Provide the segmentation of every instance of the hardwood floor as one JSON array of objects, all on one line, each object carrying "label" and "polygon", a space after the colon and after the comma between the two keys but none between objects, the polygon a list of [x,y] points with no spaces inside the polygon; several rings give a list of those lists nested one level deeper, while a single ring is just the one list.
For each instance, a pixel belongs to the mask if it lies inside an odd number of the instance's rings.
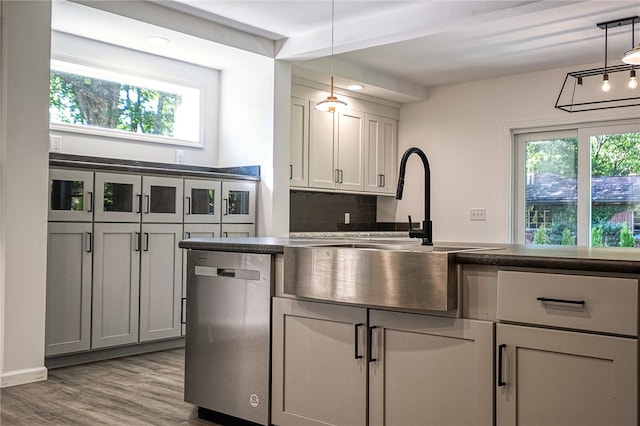
[{"label": "hardwood floor", "polygon": [[194,405],[184,402],[183,396],[184,348],[170,350],[49,370],[47,381],[0,389],[0,405],[1,409],[0,426],[65,425],[187,425],[210,426],[215,424],[197,418],[197,410]]}]

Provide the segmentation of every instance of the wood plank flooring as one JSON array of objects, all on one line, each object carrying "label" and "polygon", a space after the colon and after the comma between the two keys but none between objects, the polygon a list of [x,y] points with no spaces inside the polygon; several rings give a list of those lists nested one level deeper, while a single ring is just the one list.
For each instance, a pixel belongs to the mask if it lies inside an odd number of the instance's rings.
[{"label": "wood plank flooring", "polygon": [[215,424],[198,418],[195,405],[183,402],[184,348],[170,350],[49,370],[47,381],[0,389],[0,405],[1,409],[0,426],[66,425],[120,425],[142,426],[147,425],[183,425],[210,426]]}]

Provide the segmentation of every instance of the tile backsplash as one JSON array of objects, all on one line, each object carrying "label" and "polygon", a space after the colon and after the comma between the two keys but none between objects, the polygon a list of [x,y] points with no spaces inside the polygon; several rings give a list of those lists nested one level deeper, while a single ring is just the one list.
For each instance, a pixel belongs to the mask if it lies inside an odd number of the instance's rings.
[{"label": "tile backsplash", "polygon": [[[352,231],[392,231],[408,229],[406,224],[376,223],[377,196],[373,195],[297,191],[293,190],[290,193],[290,232],[329,232]],[[349,224],[345,224],[345,213],[349,213],[350,219]]]}]

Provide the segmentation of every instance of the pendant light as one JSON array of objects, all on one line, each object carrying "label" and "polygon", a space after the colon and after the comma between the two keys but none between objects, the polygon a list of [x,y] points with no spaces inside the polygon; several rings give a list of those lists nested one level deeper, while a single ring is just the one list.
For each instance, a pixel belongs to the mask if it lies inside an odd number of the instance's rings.
[{"label": "pendant light", "polygon": [[604,67],[603,82],[601,88],[602,92],[608,92],[611,90],[611,86],[609,80],[609,76],[607,72],[607,68],[608,38],[608,26],[609,25],[605,26],[605,50]]},{"label": "pendant light", "polygon": [[347,103],[334,96],[334,85],[333,66],[334,44],[334,26],[335,4],[335,0],[332,0],[331,21],[331,46],[330,69],[330,95],[325,99],[318,103],[315,108],[320,111],[335,113],[333,112],[340,112],[346,109]]},{"label": "pendant light", "polygon": [[[634,39],[636,18],[631,18],[632,30],[632,49],[625,52],[622,61],[625,63],[633,65],[640,65],[640,44],[634,48],[635,43]],[[629,86],[631,87],[632,84],[630,80]],[[635,83],[635,84],[637,88],[637,83]],[[634,77],[634,81],[635,81],[635,74]],[[632,71],[634,74],[636,73]]]}]

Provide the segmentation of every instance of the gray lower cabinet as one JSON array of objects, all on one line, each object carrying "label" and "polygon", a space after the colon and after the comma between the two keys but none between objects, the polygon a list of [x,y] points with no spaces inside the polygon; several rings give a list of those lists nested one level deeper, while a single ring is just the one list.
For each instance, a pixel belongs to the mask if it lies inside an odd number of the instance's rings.
[{"label": "gray lower cabinet", "polygon": [[94,230],[95,239],[94,252],[92,315],[92,348],[100,348],[110,346],[136,343],[138,339],[140,284],[139,286],[140,268],[140,223],[94,223]]},{"label": "gray lower cabinet", "polygon": [[139,338],[140,342],[181,336],[182,254],[178,244],[182,236],[182,224],[143,224],[141,237],[140,300],[140,333]]},{"label": "gray lower cabinet", "polygon": [[48,230],[46,320],[46,338],[45,355],[47,356],[70,352],[84,351],[90,349],[91,317],[92,230],[92,223],[80,223],[67,222],[63,223],[49,223]]},{"label": "gray lower cabinet", "polygon": [[273,320],[273,393],[272,420],[277,425],[459,425],[464,424],[493,425],[493,322],[455,319],[294,300],[274,298]]},{"label": "gray lower cabinet", "polygon": [[371,346],[369,369],[369,425],[493,425],[493,322],[450,318],[376,310],[370,310],[369,315]]},{"label": "gray lower cabinet", "polygon": [[367,309],[361,308],[275,298],[273,302],[272,345],[272,423],[279,425],[353,425],[365,425],[367,418],[367,364],[365,342]]},{"label": "gray lower cabinet", "polygon": [[638,425],[638,343],[636,339],[512,325],[498,324],[496,338],[498,355],[497,374],[496,416],[498,425]]}]

